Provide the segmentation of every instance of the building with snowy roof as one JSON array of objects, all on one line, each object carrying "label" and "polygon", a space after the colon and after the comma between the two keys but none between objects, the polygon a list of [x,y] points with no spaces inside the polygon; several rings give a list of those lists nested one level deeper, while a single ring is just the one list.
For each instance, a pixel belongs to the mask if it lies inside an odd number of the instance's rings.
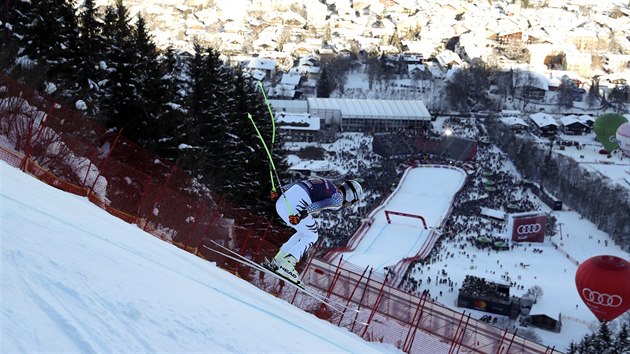
[{"label": "building with snowy roof", "polygon": [[307,113],[294,113],[280,112],[275,114],[276,124],[282,131],[286,133],[287,140],[302,141],[310,142],[315,140],[316,136],[320,131],[320,121],[319,117],[313,116]]},{"label": "building with snowy roof", "polygon": [[288,168],[292,173],[303,178],[308,177],[317,176],[322,173],[330,172],[336,167],[327,160],[304,160]]},{"label": "building with snowy roof", "polygon": [[570,134],[579,135],[584,134],[590,131],[590,127],[584,122],[576,115],[568,115],[560,118],[560,122],[562,126],[563,130],[565,134]]},{"label": "building with snowy roof", "polygon": [[551,115],[541,112],[540,112],[529,115],[530,120],[532,121],[535,127],[541,135],[546,136],[551,136],[556,134],[558,129],[559,124],[556,121]]},{"label": "building with snowy roof", "polygon": [[270,77],[274,77],[276,70],[276,60],[272,59],[252,58],[246,66],[246,70],[253,71],[257,70],[263,72]]},{"label": "building with snowy roof", "polygon": [[320,118],[322,128],[337,131],[390,131],[402,129],[417,129],[429,126],[431,119],[431,115],[422,101],[410,100],[382,100],[360,99],[324,98],[307,98],[307,101],[279,100],[273,100],[269,101],[275,112],[307,113]]},{"label": "building with snowy roof", "polygon": [[592,116],[585,114],[578,116],[578,118],[581,122],[592,128],[595,120]]},{"label": "building with snowy roof", "polygon": [[512,117],[506,117],[500,118],[500,121],[512,129],[518,131],[527,129],[529,126],[524,120],[518,117],[510,116]]},{"label": "building with snowy roof", "polygon": [[327,127],[336,126],[345,131],[388,131],[402,129],[416,129],[428,126],[431,120],[431,115],[422,101],[412,100],[383,100],[361,99],[323,98],[308,98],[309,113],[321,117]]}]

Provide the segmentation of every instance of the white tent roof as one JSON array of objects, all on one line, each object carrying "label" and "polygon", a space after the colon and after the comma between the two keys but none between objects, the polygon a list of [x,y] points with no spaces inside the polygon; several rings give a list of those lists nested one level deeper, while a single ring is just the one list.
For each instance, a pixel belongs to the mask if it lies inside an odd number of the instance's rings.
[{"label": "white tent roof", "polygon": [[302,100],[283,100],[269,99],[268,101],[271,106],[274,112],[278,113],[284,111],[288,113],[290,112],[295,113],[304,113],[308,111],[308,105],[306,101]]},{"label": "white tent roof", "polygon": [[309,111],[330,110],[340,110],[344,118],[370,118],[381,119],[385,118],[396,119],[425,119],[430,120],[431,115],[422,101],[412,100],[382,100],[360,99],[324,98],[308,98]]},{"label": "white tent roof", "polygon": [[326,160],[304,160],[290,167],[289,170],[296,171],[302,171],[306,170],[316,172],[322,172],[331,171],[333,168],[335,166]]}]

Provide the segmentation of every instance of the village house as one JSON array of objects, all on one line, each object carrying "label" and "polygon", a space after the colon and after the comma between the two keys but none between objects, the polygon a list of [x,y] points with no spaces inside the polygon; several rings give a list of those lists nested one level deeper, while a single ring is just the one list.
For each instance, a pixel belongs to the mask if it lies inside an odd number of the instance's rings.
[{"label": "village house", "polygon": [[247,65],[246,68],[249,71],[259,71],[264,72],[267,78],[273,78],[276,73],[276,61],[272,59],[252,58]]},{"label": "village house", "polygon": [[537,132],[542,136],[548,137],[555,136],[558,131],[559,125],[554,118],[550,115],[542,112],[540,112],[529,115],[529,118]]},{"label": "village house", "polygon": [[585,123],[576,115],[565,116],[560,118],[560,122],[561,124],[562,130],[565,134],[574,135],[581,135],[586,133],[590,131],[590,127]]}]

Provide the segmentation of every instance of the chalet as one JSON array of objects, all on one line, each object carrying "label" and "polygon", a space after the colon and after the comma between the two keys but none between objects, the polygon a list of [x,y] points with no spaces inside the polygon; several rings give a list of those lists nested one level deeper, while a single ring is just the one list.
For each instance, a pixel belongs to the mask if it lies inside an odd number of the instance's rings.
[{"label": "chalet", "polygon": [[560,122],[563,130],[565,134],[576,135],[581,135],[586,133],[590,131],[590,127],[579,119],[580,118],[576,115],[563,116],[565,117],[560,118]]},{"label": "chalet", "polygon": [[401,55],[401,57],[402,61],[407,64],[421,64],[423,59],[423,55],[421,54],[417,54],[405,53]]},{"label": "chalet", "polygon": [[255,40],[252,44],[254,49],[259,52],[272,51],[276,51],[278,48],[278,43],[273,40],[274,39],[263,37],[259,37],[259,38]]},{"label": "chalet", "polygon": [[579,116],[578,117],[578,118],[581,122],[585,124],[590,128],[592,129],[595,120],[592,116],[584,114]]},{"label": "chalet", "polygon": [[390,45],[380,45],[379,48],[378,47],[380,53],[385,54],[396,54],[400,53],[400,51],[396,46]]},{"label": "chalet", "polygon": [[586,76],[590,75],[591,71],[592,61],[592,54],[589,52],[569,51],[571,52],[566,53],[565,59],[566,65],[566,69]]},{"label": "chalet", "polygon": [[222,43],[220,47],[222,54],[229,55],[237,55],[242,52],[243,47],[245,40],[243,36],[233,33],[229,33],[225,32],[218,35],[221,39]]},{"label": "chalet", "polygon": [[302,27],[306,25],[306,20],[300,15],[292,11],[289,11],[282,13],[283,21],[283,25],[285,26]]},{"label": "chalet", "polygon": [[517,110],[502,110],[500,114],[501,117],[518,117],[521,115],[521,111]]},{"label": "chalet", "polygon": [[456,66],[462,65],[462,61],[458,54],[457,54],[452,51],[448,50],[445,50],[438,54],[436,58],[438,62],[443,69],[447,69],[452,67],[453,66],[458,65]]},{"label": "chalet", "polygon": [[246,67],[247,70],[252,71],[256,70],[264,72],[268,77],[273,77],[276,72],[276,60],[270,59],[256,58],[252,58],[249,62]]},{"label": "chalet", "polygon": [[500,118],[500,121],[511,129],[517,131],[521,131],[526,130],[529,126],[523,119],[516,117],[511,116],[513,117],[506,117]]},{"label": "chalet", "polygon": [[285,73],[282,77],[279,84],[275,86],[270,95],[271,97],[287,99],[293,99],[298,98],[301,93],[298,90],[303,78],[299,73],[292,69],[289,73]]},{"label": "chalet", "polygon": [[549,89],[549,80],[546,76],[536,72],[520,72],[517,78],[517,86],[520,86],[521,88],[522,97],[526,99],[533,100],[544,100],[546,93]]},{"label": "chalet", "polygon": [[306,75],[307,78],[312,79],[317,77],[320,71],[320,67],[316,58],[310,56],[308,57],[304,57],[299,59],[297,66],[297,72],[303,75]]},{"label": "chalet", "polygon": [[559,125],[554,118],[550,115],[542,112],[539,112],[534,114],[529,115],[530,120],[533,122],[534,128],[538,131],[541,136],[553,136],[557,134]]},{"label": "chalet", "polygon": [[492,53],[492,42],[488,41],[484,32],[474,31],[469,31],[461,35],[458,43],[455,48],[457,53],[463,58],[470,61],[476,58],[486,60]]},{"label": "chalet", "polygon": [[428,58],[432,56],[435,49],[429,42],[425,41],[413,41],[403,40],[401,41],[403,48],[403,53],[406,55],[419,55],[421,62]]},{"label": "chalet", "polygon": [[425,65],[421,64],[409,64],[407,67],[409,77],[413,78],[420,79],[424,78],[425,75],[429,75]]}]

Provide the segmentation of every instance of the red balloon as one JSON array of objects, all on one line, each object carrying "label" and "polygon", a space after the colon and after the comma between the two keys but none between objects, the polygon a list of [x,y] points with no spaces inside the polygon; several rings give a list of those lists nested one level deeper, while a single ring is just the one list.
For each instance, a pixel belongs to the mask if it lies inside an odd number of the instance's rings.
[{"label": "red balloon", "polygon": [[589,258],[578,267],[575,279],[577,288],[580,296],[584,302],[600,321],[611,321],[625,312],[630,309],[630,262],[618,257],[609,255],[602,255]]}]

